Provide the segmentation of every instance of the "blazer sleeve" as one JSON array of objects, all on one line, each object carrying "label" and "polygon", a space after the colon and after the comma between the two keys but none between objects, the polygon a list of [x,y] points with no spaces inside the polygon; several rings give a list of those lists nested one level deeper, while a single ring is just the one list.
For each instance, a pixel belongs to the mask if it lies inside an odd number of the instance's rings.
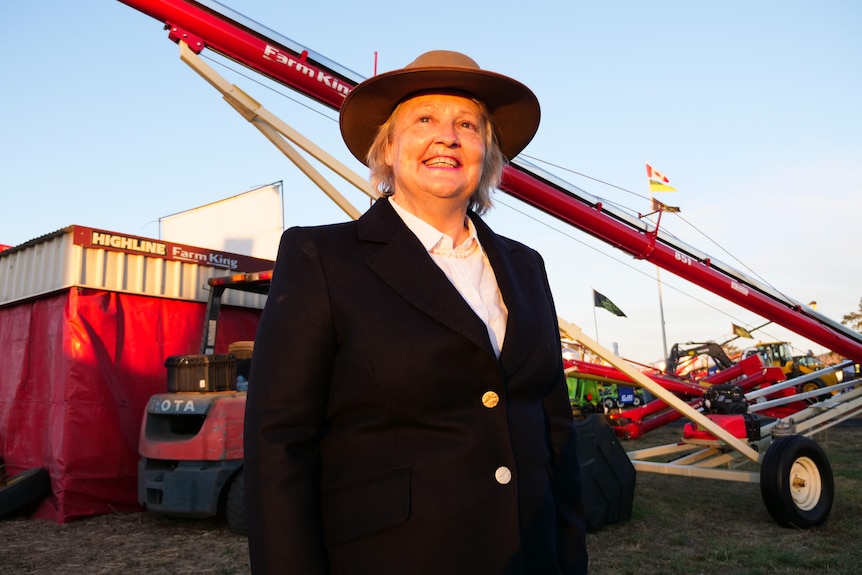
[{"label": "blazer sleeve", "polygon": [[326,283],[317,248],[308,229],[290,228],[282,236],[269,295],[258,327],[249,380],[244,431],[244,468],[249,547],[252,570],[257,575],[282,572],[287,568],[295,574],[322,574],[328,572],[320,511],[320,468],[319,441],[324,426],[330,372],[336,350],[336,338],[331,316]]},{"label": "blazer sleeve", "polygon": [[[588,560],[585,537],[586,531],[576,433],[566,382],[561,350],[558,344],[559,354],[559,368],[552,387],[544,402],[544,407],[548,418],[553,457],[552,465],[557,506],[558,559],[562,573],[569,575],[587,574]],[[550,307],[554,326],[557,326],[557,317],[546,271],[542,263],[543,280]],[[554,342],[560,342],[559,328],[555,327]]]}]

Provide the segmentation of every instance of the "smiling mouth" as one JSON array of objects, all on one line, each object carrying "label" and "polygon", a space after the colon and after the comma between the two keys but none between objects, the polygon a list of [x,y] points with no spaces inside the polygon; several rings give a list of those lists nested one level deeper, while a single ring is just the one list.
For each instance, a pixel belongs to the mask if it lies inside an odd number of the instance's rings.
[{"label": "smiling mouth", "polygon": [[436,167],[455,168],[459,166],[459,162],[452,158],[444,157],[435,157],[425,161],[424,164],[429,167]]}]

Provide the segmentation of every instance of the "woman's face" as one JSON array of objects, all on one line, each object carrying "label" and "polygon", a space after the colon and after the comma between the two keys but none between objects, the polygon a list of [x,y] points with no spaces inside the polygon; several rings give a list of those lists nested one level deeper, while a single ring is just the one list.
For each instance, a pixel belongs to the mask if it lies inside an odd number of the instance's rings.
[{"label": "woman's face", "polygon": [[392,167],[394,192],[408,202],[426,201],[433,198],[445,198],[463,201],[465,206],[477,187],[481,177],[485,154],[485,125],[480,106],[469,98],[448,94],[429,94],[415,97],[404,102],[396,112],[391,140],[386,153],[386,163]]}]

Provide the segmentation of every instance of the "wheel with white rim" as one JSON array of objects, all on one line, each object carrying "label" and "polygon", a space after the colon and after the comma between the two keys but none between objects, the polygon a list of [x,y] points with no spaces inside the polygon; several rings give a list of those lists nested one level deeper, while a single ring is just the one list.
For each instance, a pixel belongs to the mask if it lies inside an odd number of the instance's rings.
[{"label": "wheel with white rim", "polygon": [[762,460],[760,478],[761,493],[768,512],[782,526],[805,528],[815,527],[823,524],[830,514],[834,498],[834,481],[831,466],[825,453],[817,443],[809,438],[797,435],[791,435],[776,439],[769,447]]}]

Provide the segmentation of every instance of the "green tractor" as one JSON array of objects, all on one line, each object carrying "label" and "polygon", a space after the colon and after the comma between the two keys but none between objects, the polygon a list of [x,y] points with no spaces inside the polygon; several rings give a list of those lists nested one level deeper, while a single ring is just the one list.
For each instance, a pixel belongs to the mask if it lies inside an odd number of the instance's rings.
[{"label": "green tractor", "polygon": [[574,415],[580,415],[585,417],[593,413],[604,413],[604,407],[602,401],[604,397],[604,389],[605,385],[599,381],[571,376],[567,376],[567,382],[569,397]]}]

